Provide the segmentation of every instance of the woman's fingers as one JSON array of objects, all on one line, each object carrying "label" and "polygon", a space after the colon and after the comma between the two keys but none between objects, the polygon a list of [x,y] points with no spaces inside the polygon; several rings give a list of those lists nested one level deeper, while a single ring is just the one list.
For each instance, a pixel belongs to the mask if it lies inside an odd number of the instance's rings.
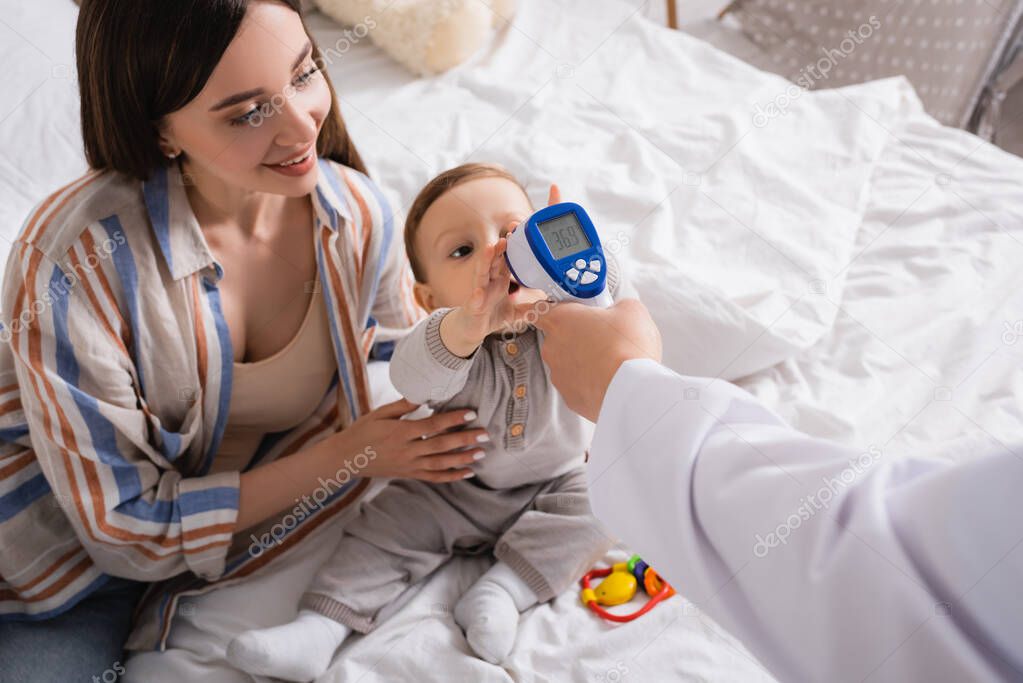
[{"label": "woman's fingers", "polygon": [[398,418],[413,411],[420,406],[403,398],[398,400],[382,405],[372,411],[376,416],[382,418]]},{"label": "woman's fingers", "polygon": [[473,464],[482,458],[484,453],[481,449],[473,449],[473,450],[444,453],[423,456],[417,459],[417,465],[420,469],[432,471],[442,471],[450,469],[465,467]]},{"label": "woman's fingers", "polygon": [[[419,440],[410,442],[410,453],[415,456],[422,456],[445,453],[468,447],[477,446],[489,439],[483,429],[476,429],[444,433]],[[481,436],[486,437],[481,441]]]},{"label": "woman's fingers", "polygon": [[437,483],[453,482],[474,476],[474,471],[467,469],[458,469],[460,470],[438,471],[420,470],[413,473],[414,478]]},{"label": "woman's fingers", "polygon": [[[425,418],[408,421],[414,432],[415,436],[433,435],[441,433],[476,419],[477,415],[475,411],[469,410],[452,410],[435,414]],[[477,432],[483,432],[483,430],[470,430]]]}]

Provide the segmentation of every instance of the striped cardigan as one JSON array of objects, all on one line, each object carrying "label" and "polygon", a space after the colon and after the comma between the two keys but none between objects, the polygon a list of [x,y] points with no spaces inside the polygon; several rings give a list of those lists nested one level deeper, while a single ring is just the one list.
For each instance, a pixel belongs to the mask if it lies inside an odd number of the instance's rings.
[{"label": "striped cardigan", "polygon": [[[233,354],[217,283],[224,275],[190,209],[180,168],[174,164],[141,183],[116,173],[89,173],[35,206],[12,248],[4,273],[0,306],[0,426],[0,619],[44,619],[63,612],[115,575],[153,583],[139,607],[130,649],[163,648],[178,597],[243,577],[281,555],[364,492],[369,480],[351,479],[289,530],[280,543],[254,554],[234,537],[239,495],[239,472],[208,473],[224,430],[231,391]],[[248,468],[295,452],[347,426],[369,408],[366,362],[373,343],[397,339],[425,314],[414,302],[410,272],[389,204],[369,177],[331,161],[320,159],[313,203],[315,252],[338,365],[333,382],[312,416],[293,429],[266,435]]]}]

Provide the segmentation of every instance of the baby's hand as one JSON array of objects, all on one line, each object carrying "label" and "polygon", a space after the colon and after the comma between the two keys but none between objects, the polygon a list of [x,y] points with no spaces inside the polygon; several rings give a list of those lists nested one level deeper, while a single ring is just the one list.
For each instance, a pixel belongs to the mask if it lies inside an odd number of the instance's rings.
[{"label": "baby's hand", "polygon": [[503,328],[506,322],[512,322],[516,313],[516,308],[509,297],[510,275],[504,256],[507,246],[506,238],[500,238],[496,244],[485,246],[478,260],[473,283],[473,291],[466,304],[451,311],[442,319],[439,330],[443,343],[453,354],[463,357],[469,357],[488,335]]},{"label": "baby's hand", "polygon": [[[474,290],[464,308],[468,316],[473,322],[472,332],[479,335],[480,341],[489,334],[501,330],[514,323],[517,315],[531,308],[533,304],[523,304],[521,310],[516,307],[509,295],[511,275],[504,255],[507,249],[507,237],[502,237],[496,243],[485,248],[476,268]],[[551,184],[548,197],[548,206],[561,202],[560,190],[556,184]],[[515,228],[518,221],[513,221],[507,226],[510,234]]]},{"label": "baby's hand", "polygon": [[505,323],[510,322],[515,312],[515,308],[509,298],[509,291],[511,276],[504,255],[507,248],[507,239],[502,237],[495,244],[486,246],[477,263],[474,281],[474,289],[464,308],[466,314],[467,332],[474,338],[481,340],[488,335],[501,329]]}]

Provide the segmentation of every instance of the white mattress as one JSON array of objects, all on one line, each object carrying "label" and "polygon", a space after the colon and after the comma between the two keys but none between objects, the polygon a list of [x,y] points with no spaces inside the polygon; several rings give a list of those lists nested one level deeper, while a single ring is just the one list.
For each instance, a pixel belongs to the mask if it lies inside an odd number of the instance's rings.
[{"label": "white mattress", "polygon": [[[566,0],[558,3],[524,2],[516,21],[468,64],[435,79],[414,80],[369,44],[357,45],[330,67],[350,129],[373,174],[402,207],[433,173],[468,159],[500,161],[522,177],[536,202],[542,202],[548,181],[558,181],[566,198],[585,204],[610,248],[616,250],[663,331],[666,363],[680,372],[738,381],[804,431],[866,448],[878,445],[888,457],[925,452],[941,457],[970,457],[972,443],[1005,443],[1023,418],[1023,161],[926,116],[907,82],[897,79],[799,96],[764,127],[753,126],[753,110],[783,95],[788,85],[681,33],[644,21],[633,2]],[[486,567],[485,561],[460,559],[441,569],[377,633],[348,640],[323,681],[462,681],[771,680],[739,643],[680,596],[629,625],[609,626],[583,610],[574,591],[524,614],[513,656],[501,669],[472,658],[450,614],[451,604]],[[82,171],[73,88],[49,78],[19,106],[12,106],[45,75],[38,49],[7,39],[0,44],[7,98],[0,108],[0,213],[3,235],[14,237],[31,202]],[[287,620],[307,579],[342,529],[339,524],[312,535],[305,553],[244,582],[187,602],[173,629],[167,654],[138,653],[128,661],[125,681],[251,681],[222,665],[224,646],[238,630]],[[6,0],[4,20],[55,60],[68,59],[73,16],[61,0],[42,0],[31,8]],[[329,23],[312,19],[321,44],[331,42]],[[671,577],[683,595],[686,578]]]}]

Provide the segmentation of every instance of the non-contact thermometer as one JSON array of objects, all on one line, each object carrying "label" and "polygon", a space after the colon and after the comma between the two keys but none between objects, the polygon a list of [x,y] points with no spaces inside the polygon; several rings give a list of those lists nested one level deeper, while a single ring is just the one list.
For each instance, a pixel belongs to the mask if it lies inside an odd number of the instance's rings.
[{"label": "non-contact thermometer", "polygon": [[613,303],[606,286],[607,265],[598,235],[588,215],[580,205],[570,202],[563,202],[540,209],[521,224],[507,236],[508,243],[505,255],[512,277],[525,287],[543,290],[552,299],[559,301],[573,301],[606,308]]}]

